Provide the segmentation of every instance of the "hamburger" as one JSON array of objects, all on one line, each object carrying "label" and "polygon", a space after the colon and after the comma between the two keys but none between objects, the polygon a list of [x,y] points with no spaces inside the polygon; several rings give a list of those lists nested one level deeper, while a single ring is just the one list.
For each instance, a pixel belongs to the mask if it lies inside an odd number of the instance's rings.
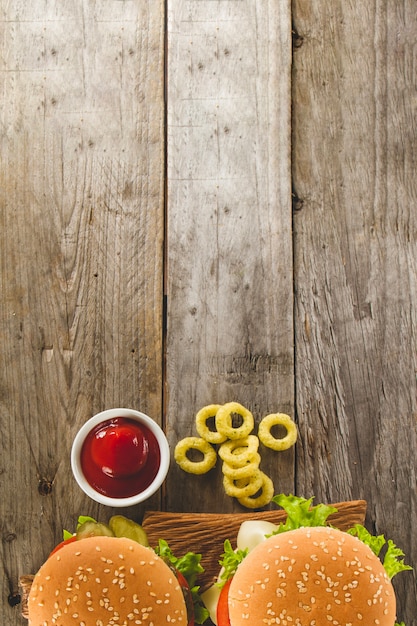
[{"label": "hamburger", "polygon": [[66,626],[97,626],[139,624],[155,624],[169,623],[187,626],[187,610],[180,584],[170,568],[152,549],[129,539],[102,536],[86,538],[80,541],[68,543],[47,560],[35,576],[28,599],[29,625],[34,626],[55,625]]},{"label": "hamburger", "polygon": [[396,622],[396,599],[391,579],[397,572],[411,568],[403,562],[403,552],[382,536],[374,537],[362,526],[358,525],[347,532],[328,526],[325,519],[336,509],[323,505],[311,506],[312,500],[283,495],[273,497],[288,513],[286,522],[275,527],[269,522],[243,522],[237,538],[237,548],[233,551],[230,541],[226,541],[218,583],[202,596],[210,611],[213,622],[219,626],[246,626],[252,624],[303,626],[394,626]]},{"label": "hamburger", "polygon": [[396,614],[395,594],[390,580],[380,560],[363,542],[343,531],[325,527],[299,529],[270,537],[251,552],[238,568],[230,584],[228,599],[230,622],[233,626],[263,623],[277,624],[284,623],[303,625],[317,624],[348,625],[365,625],[394,626]]},{"label": "hamburger", "polygon": [[[97,523],[90,518],[81,518],[76,534],[63,533],[65,538],[52,552],[33,578],[27,595],[26,614],[30,626],[132,626],[136,625],[157,626],[168,623],[179,626],[192,626],[206,619],[207,611],[198,606],[198,589],[195,585],[196,574],[203,571],[199,563],[201,555],[189,553],[178,559],[172,553],[167,543],[161,540],[157,549],[149,547],[146,535],[141,526],[121,516],[115,516],[109,525]],[[131,536],[116,536],[113,530],[120,531],[121,524],[123,533]]]}]

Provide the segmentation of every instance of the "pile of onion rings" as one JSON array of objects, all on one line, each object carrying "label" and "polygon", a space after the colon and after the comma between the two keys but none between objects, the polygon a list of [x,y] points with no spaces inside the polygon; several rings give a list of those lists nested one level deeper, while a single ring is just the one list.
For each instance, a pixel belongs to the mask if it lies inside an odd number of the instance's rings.
[{"label": "pile of onion rings", "polygon": [[[175,462],[186,472],[199,475],[209,472],[216,464],[218,454],[222,461],[223,486],[226,494],[237,499],[243,507],[253,509],[262,508],[270,503],[274,494],[273,482],[260,468],[261,457],[259,453],[259,444],[278,451],[286,450],[294,445],[297,439],[297,427],[288,415],[281,413],[267,415],[260,422],[257,435],[253,435],[254,421],[252,413],[242,405],[236,402],[230,402],[225,404],[209,404],[197,412],[195,419],[196,429],[199,437],[186,437],[177,443],[174,453]],[[270,430],[276,425],[285,428],[285,436],[281,438],[275,437]],[[236,425],[232,419],[237,415],[240,419],[240,424]],[[214,428],[210,428],[209,419],[213,422]]]}]

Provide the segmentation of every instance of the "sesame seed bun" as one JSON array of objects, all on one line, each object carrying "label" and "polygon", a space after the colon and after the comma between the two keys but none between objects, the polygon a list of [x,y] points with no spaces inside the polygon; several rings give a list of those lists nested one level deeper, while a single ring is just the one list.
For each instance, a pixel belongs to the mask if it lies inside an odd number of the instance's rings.
[{"label": "sesame seed bun", "polygon": [[28,599],[29,626],[127,626],[140,624],[158,626],[166,623],[187,626],[187,611],[181,589],[173,572],[153,550],[129,539],[99,536],[87,538],[67,544],[49,558],[35,576]]},{"label": "sesame seed bun", "polygon": [[314,527],[294,530],[270,537],[253,549],[239,566],[230,586],[229,597],[230,622],[232,626],[247,626],[251,624],[274,624],[300,626],[394,626],[396,611],[396,603],[394,590],[379,558],[360,540],[342,531],[326,527]]}]

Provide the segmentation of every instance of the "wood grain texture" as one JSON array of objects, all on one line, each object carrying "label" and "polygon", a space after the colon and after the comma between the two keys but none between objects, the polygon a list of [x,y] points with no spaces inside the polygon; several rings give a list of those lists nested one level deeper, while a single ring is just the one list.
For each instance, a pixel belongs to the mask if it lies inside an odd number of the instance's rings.
[{"label": "wood grain texture", "polygon": [[[281,411],[293,415],[292,272],[290,160],[290,73],[291,55],[289,2],[205,1],[171,2],[168,14],[168,104],[167,340],[167,423],[170,442],[174,445],[179,439],[195,433],[194,416],[206,404],[238,401],[252,411],[257,422],[268,413]],[[205,476],[194,477],[173,467],[167,482],[166,508],[177,511],[232,511],[237,503],[223,494],[219,463],[217,468]],[[292,489],[294,453],[268,454],[265,450],[262,467],[274,480],[278,490]]]},{"label": "wood grain texture", "polygon": [[[237,400],[252,410],[257,423],[268,412],[283,411],[297,418],[300,436],[296,448],[284,453],[262,452],[263,467],[274,479],[276,492],[292,492],[321,501],[366,500],[368,528],[395,540],[417,570],[416,516],[417,400],[417,315],[416,54],[417,26],[414,0],[354,2],[318,0],[171,0],[158,2],[127,0],[18,0],[0,3],[0,485],[1,623],[14,626],[24,623],[16,605],[19,576],[35,570],[66,527],[73,528],[79,512],[106,520],[112,514],[83,497],[70,474],[69,451],[75,431],[93,412],[118,405],[138,407],[165,425],[171,445],[195,431],[194,416],[207,403]],[[174,513],[241,513],[241,508],[221,491],[220,465],[205,477],[188,476],[173,463],[163,492],[145,506]],[[415,571],[393,579],[398,592],[399,619],[416,626],[417,602]],[[144,507],[121,512],[140,520]]]},{"label": "wood grain texture", "polygon": [[8,596],[17,593],[18,575],[40,565],[66,526],[73,528],[79,513],[104,515],[75,485],[69,466],[69,450],[76,431],[95,411],[114,406],[140,408],[161,422],[162,378],[163,140],[163,10],[159,2],[34,2],[1,3],[1,64],[0,271],[1,288],[0,311],[0,412],[1,426],[0,479],[2,498],[0,522],[2,560],[0,622],[9,626],[22,622],[17,608],[9,607]]},{"label": "wood grain texture", "polygon": [[[362,4],[295,1],[294,22],[301,45],[295,52],[293,70],[293,161],[294,189],[298,199],[294,225],[297,414],[302,441],[297,454],[297,490],[302,493],[314,493],[319,499],[364,498],[368,503],[368,526],[396,541],[405,550],[409,564],[417,565],[417,544],[413,521],[417,512],[416,470],[417,420],[416,360],[417,276],[416,147],[417,143],[415,50],[417,30],[415,2],[375,2]],[[408,572],[393,580],[399,592],[399,619],[413,625],[417,614],[415,574]]]}]

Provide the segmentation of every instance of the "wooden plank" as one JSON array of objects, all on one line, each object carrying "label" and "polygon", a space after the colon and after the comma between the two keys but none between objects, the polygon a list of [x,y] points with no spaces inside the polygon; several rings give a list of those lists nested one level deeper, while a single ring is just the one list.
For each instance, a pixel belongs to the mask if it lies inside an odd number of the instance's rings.
[{"label": "wooden plank", "polygon": [[[409,0],[399,3],[352,3],[296,0],[294,4],[294,22],[300,46],[294,53],[293,114],[293,145],[294,185],[297,201],[294,222],[295,246],[297,411],[302,442],[297,459],[297,491],[316,495],[319,500],[362,498],[368,501],[368,526],[392,539],[405,550],[409,564],[417,565],[417,543],[412,521],[417,515],[417,412],[416,365],[417,274],[415,157],[417,133],[414,117],[415,99],[415,43],[417,35],[415,3]],[[393,580],[399,592],[398,619],[412,625],[417,614],[415,575],[408,572]]]},{"label": "wooden plank", "polygon": [[[195,435],[194,416],[206,404],[237,401],[253,411],[256,421],[268,413],[280,411],[293,415],[294,397],[293,390],[292,267],[290,188],[290,94],[291,38],[290,2],[257,3],[247,0],[171,0],[168,4],[168,151],[167,296],[168,300],[167,357],[167,416],[168,436],[173,447],[184,436]],[[219,463],[207,476],[191,476],[174,466],[167,481],[166,502],[167,511],[234,511],[239,505],[223,493]],[[294,452],[263,454],[263,468],[274,479],[277,490],[291,490],[294,484]]]},{"label": "wooden plank", "polygon": [[2,438],[0,448],[2,562],[0,622],[9,626],[20,623],[19,607],[10,608],[6,597],[17,592],[18,576],[35,570],[62,535],[63,527],[73,528],[79,513],[109,516],[81,494],[70,474],[69,453],[73,436],[82,423],[98,410],[120,405],[141,409],[161,421],[162,375],[163,132],[163,2],[122,1],[25,2],[1,3],[1,109],[0,308],[1,380],[0,409]]}]

